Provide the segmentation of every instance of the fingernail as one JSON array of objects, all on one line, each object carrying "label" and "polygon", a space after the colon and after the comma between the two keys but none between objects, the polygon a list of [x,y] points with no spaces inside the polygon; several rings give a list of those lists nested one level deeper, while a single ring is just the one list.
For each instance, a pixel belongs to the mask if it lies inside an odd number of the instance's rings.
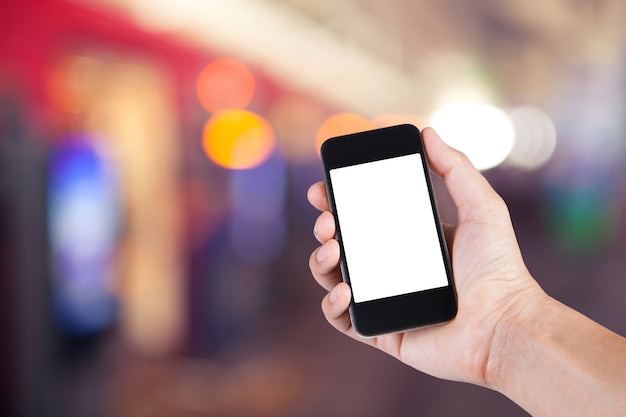
[{"label": "fingernail", "polygon": [[330,303],[334,303],[338,300],[339,296],[339,293],[337,285],[331,292],[329,296],[329,299]]},{"label": "fingernail", "polygon": [[316,257],[318,262],[323,262],[327,257],[327,250],[326,245],[322,245],[318,251]]}]

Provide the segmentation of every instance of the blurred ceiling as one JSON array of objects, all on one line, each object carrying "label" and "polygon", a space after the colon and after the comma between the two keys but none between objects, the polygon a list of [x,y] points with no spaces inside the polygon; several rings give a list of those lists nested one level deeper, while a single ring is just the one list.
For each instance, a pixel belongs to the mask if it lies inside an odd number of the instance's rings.
[{"label": "blurred ceiling", "polygon": [[121,11],[149,30],[172,33],[214,52],[235,56],[260,69],[289,86],[313,93],[342,109],[354,111],[370,116],[383,113],[416,113],[430,111],[441,91],[452,86],[474,89],[499,105],[526,104],[541,105],[552,85],[557,82],[566,68],[593,60],[620,67],[624,50],[626,2],[619,0],[555,0],[548,2],[530,2],[523,0],[450,0],[428,1],[391,0],[226,0],[76,0],[104,5]]}]

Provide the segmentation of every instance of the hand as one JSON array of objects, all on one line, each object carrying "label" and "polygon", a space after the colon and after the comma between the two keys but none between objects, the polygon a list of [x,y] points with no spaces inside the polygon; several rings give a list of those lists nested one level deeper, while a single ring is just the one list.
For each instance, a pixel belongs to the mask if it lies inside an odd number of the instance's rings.
[{"label": "hand", "polygon": [[431,169],[443,178],[458,211],[458,225],[444,226],[459,302],[458,316],[449,323],[405,332],[385,335],[374,338],[361,338],[351,327],[348,311],[351,295],[349,286],[343,282],[339,268],[339,244],[334,240],[335,230],[333,217],[329,209],[324,183],[320,182],[311,186],[308,192],[309,202],[322,212],[315,223],[314,234],[322,245],[311,254],[309,266],[318,284],[330,292],[322,300],[322,310],[329,323],[342,332],[357,340],[375,347],[419,370],[440,378],[469,382],[491,387],[490,374],[498,372],[497,347],[500,339],[506,334],[508,324],[523,307],[546,296],[528,272],[523,262],[505,203],[463,154],[447,146],[431,128],[423,130],[424,144]]}]

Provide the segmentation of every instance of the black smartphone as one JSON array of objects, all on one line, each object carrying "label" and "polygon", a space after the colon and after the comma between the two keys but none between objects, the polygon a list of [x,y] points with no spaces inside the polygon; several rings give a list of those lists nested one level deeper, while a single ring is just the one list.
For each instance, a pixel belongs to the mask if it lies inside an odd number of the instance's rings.
[{"label": "black smartphone", "polygon": [[330,208],[335,217],[337,238],[341,251],[340,266],[344,281],[352,288],[350,311],[352,325],[358,334],[369,337],[450,321],[456,316],[457,300],[445,238],[439,218],[420,132],[414,125],[406,124],[331,138],[322,143],[321,153]]}]

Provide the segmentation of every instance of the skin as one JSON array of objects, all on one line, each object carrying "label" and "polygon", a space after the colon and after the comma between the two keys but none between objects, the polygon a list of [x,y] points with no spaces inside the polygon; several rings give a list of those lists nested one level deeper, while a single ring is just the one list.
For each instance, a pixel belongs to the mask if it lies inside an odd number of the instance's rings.
[{"label": "skin", "polygon": [[315,223],[314,234],[322,245],[311,254],[309,265],[316,282],[329,292],[322,300],[322,310],[329,323],[339,331],[361,342],[379,349],[418,370],[440,378],[471,383],[493,389],[507,396],[534,416],[623,416],[626,412],[626,340],[548,296],[535,281],[524,264],[505,203],[463,154],[447,146],[432,129],[426,128],[422,133],[430,168],[443,179],[457,209],[458,217],[456,226],[444,225],[459,302],[457,318],[446,324],[373,338],[362,338],[352,330],[348,312],[351,295],[349,286],[343,282],[339,268],[339,246],[335,238],[335,222],[329,210],[324,182],[313,184],[308,191],[308,199],[312,205],[322,212]]}]

